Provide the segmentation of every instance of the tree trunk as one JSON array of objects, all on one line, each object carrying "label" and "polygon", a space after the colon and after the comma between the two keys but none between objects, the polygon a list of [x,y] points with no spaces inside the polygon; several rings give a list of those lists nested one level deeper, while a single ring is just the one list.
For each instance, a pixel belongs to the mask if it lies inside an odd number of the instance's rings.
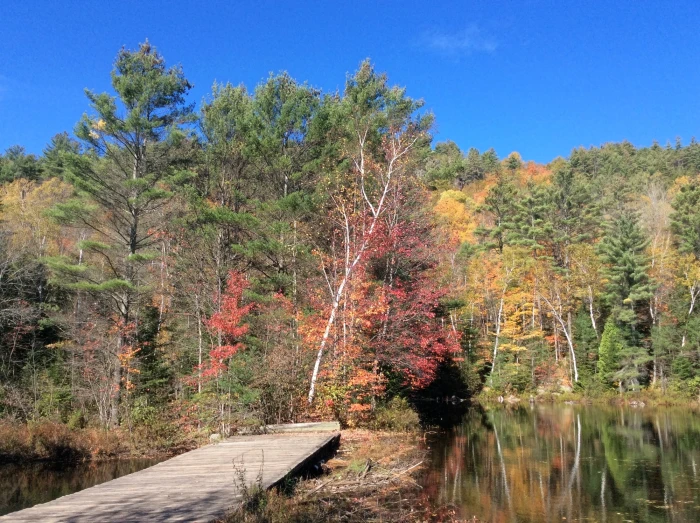
[{"label": "tree trunk", "polygon": [[112,392],[110,396],[110,404],[109,425],[114,428],[119,427],[119,408],[121,397],[121,390],[122,368],[121,361],[119,357],[124,342],[120,333],[118,340],[117,355],[115,359],[115,366],[112,373]]},{"label": "tree trunk", "polygon": [[496,329],[496,334],[493,353],[492,361],[492,365],[490,373],[491,384],[493,382],[492,378],[496,365],[497,351],[499,346],[501,325],[502,312],[503,310],[506,287],[504,287],[500,302],[499,309],[497,316]]},{"label": "tree trunk", "polygon": [[570,332],[567,328],[566,324],[561,316],[554,307],[548,299],[544,296],[541,297],[548,305],[552,311],[553,315],[560,325],[565,335],[570,352],[573,367],[574,375],[574,381],[578,382],[579,377],[575,352]]}]

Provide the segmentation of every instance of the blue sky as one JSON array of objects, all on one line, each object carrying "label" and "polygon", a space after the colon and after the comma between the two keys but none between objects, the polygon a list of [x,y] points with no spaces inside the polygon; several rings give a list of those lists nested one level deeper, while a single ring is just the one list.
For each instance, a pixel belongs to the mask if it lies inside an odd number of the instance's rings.
[{"label": "blue sky", "polygon": [[567,156],[572,148],[626,139],[637,145],[700,136],[700,30],[700,10],[694,1],[564,0],[427,2],[408,0],[277,2],[136,1],[4,0],[0,5],[0,152],[17,143],[38,154],[53,134],[71,129],[88,106],[82,90],[109,91],[109,71],[119,48],[134,48],[147,37],[171,63],[181,63],[189,80],[195,85],[190,100],[199,103],[208,93],[214,80],[254,86],[272,72],[287,70],[293,77],[328,91],[342,88],[346,73],[354,71],[362,59],[369,56],[379,70],[387,72],[392,83],[406,86],[411,96],[423,99],[436,116],[436,141],[453,140],[464,149],[494,147],[502,157],[517,149],[525,158],[545,162],[559,155]]}]

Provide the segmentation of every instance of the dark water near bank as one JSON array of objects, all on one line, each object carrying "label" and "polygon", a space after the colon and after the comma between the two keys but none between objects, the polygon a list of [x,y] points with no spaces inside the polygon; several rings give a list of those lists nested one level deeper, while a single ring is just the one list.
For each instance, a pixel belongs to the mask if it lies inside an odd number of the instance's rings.
[{"label": "dark water near bank", "polygon": [[73,493],[84,489],[151,466],[162,460],[156,459],[127,459],[110,461],[74,464],[56,463],[0,464],[0,516],[5,514],[50,501],[61,496]]},{"label": "dark water near bank", "polygon": [[437,437],[430,445],[433,454],[431,468],[423,479],[424,491],[433,502],[453,505],[458,517],[466,519],[476,516],[482,521],[499,522],[591,521],[596,522],[700,522],[700,416],[687,409],[613,408],[566,406],[528,406],[515,408],[469,409],[460,424]]}]

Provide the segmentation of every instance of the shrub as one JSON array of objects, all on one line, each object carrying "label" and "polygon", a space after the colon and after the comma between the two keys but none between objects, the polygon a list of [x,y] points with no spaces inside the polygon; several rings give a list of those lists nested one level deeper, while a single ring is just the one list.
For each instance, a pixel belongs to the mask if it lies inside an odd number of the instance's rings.
[{"label": "shrub", "polygon": [[394,397],[386,406],[380,407],[376,410],[373,423],[374,428],[380,430],[387,430],[401,432],[409,432],[417,429],[419,425],[419,416],[411,407],[406,399],[398,397]]},{"label": "shrub", "polygon": [[93,429],[72,429],[61,423],[45,421],[27,424],[0,423],[0,461],[41,460],[77,461],[95,458],[113,457],[124,450],[120,441],[120,436],[119,432]]},{"label": "shrub", "polygon": [[43,423],[30,424],[29,429],[31,441],[31,449],[35,455],[49,459],[64,461],[73,461],[83,459],[89,456],[90,452],[85,440],[80,433],[74,433],[65,425],[53,422],[41,422]]}]

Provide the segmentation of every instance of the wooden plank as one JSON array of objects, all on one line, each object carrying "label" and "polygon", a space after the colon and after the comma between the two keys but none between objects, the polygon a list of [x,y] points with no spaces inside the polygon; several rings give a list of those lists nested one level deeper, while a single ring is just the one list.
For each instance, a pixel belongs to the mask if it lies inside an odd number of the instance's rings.
[{"label": "wooden plank", "polygon": [[276,433],[321,432],[337,432],[340,430],[340,426],[339,422],[336,421],[332,422],[316,422],[306,423],[284,424],[267,425],[265,428],[266,432],[271,433]]},{"label": "wooden plank", "polygon": [[0,517],[1,522],[118,522],[141,522],[209,521],[223,516],[226,512],[240,502],[241,496],[240,488],[242,483],[249,485],[256,483],[260,477],[263,488],[270,488],[337,446],[340,436],[336,433],[307,433],[278,433],[267,435],[234,437],[178,456],[148,468],[52,501]]}]

